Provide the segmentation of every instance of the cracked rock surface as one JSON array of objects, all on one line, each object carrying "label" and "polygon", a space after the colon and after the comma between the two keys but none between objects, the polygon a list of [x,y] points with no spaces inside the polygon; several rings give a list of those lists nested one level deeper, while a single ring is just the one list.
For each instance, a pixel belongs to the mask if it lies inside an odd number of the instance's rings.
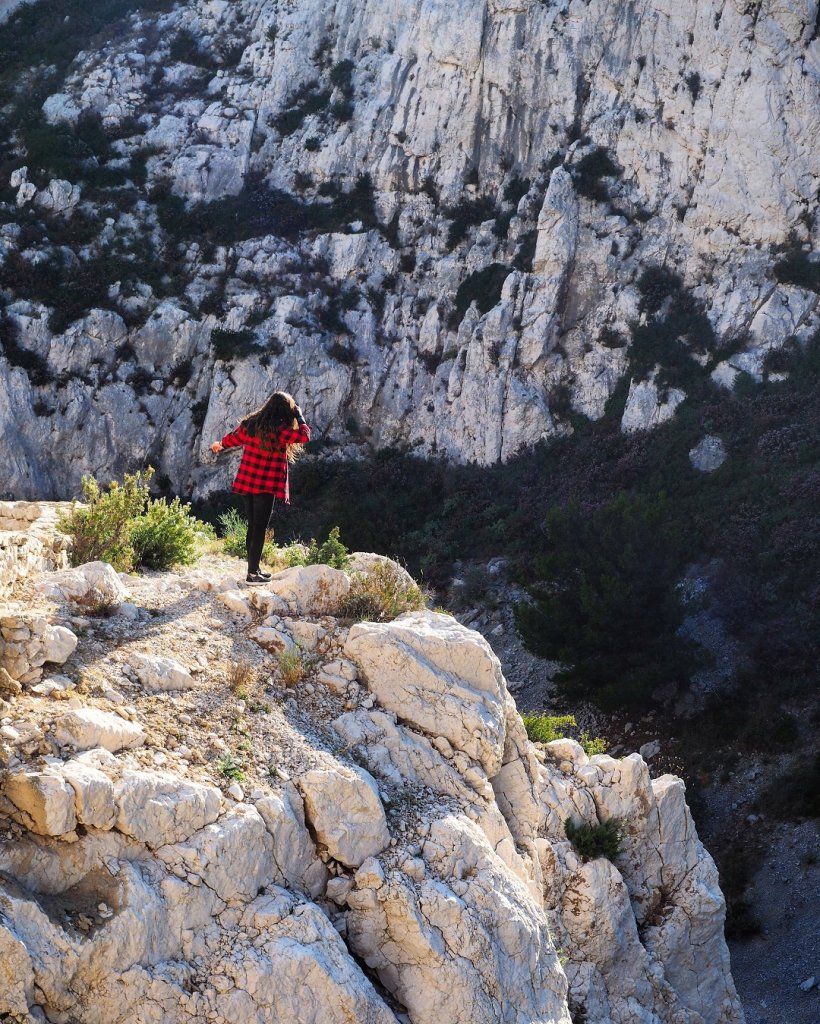
[{"label": "cracked rock surface", "polygon": [[[230,482],[228,459],[214,466],[207,445],[275,383],[297,394],[315,433],[345,456],[392,446],[483,465],[510,458],[525,447],[572,430],[572,411],[598,419],[621,382],[628,396],[621,429],[643,431],[674,416],[688,389],[668,386],[651,365],[633,365],[632,329],[648,316],[638,282],[650,266],[675,274],[710,328],[685,350],[718,384],[730,386],[741,371],[761,380],[768,355],[792,338],[803,344],[817,330],[818,186],[820,182],[820,45],[816,1],[634,0],[625,6],[605,0],[399,0],[388,5],[372,0],[187,0],[170,11],[130,14],[108,41],[78,55],[41,107],[49,123],[72,126],[95,117],[114,142],[105,171],[127,177],[123,187],[99,190],[18,165],[9,176],[2,252],[32,265],[57,254],[58,244],[38,246],[13,218],[49,217],[61,238],[81,216],[101,225],[81,254],[84,261],[147,246],[147,269],[137,261],[97,304],[52,329],[44,299],[8,288],[8,323],[25,355],[0,359],[0,433],[8,493],[35,498],[76,493],[84,471],[108,478],[146,464],[145,437],[162,437],[147,454],[174,492],[204,496]],[[249,227],[210,238],[222,202],[237,199],[255,214]],[[195,207],[206,228],[187,231],[182,213],[162,214],[175,198]],[[25,371],[32,359],[66,384],[63,399]],[[782,273],[783,246],[801,273]]]},{"label": "cracked rock surface", "polygon": [[[572,740],[538,747],[528,741],[497,660],[483,638],[441,612],[415,611],[388,623],[344,624],[326,607],[282,621],[281,630],[314,638],[303,679],[285,687],[274,654],[252,639],[256,621],[266,614],[267,591],[243,589],[235,561],[209,556],[185,571],[116,577],[136,613],[89,620],[64,667],[70,686],[44,695],[25,685],[0,704],[0,1012],[15,1021],[74,1021],[91,1024],[293,1021],[308,1024],[564,1024],[583,1017],[589,1024],[739,1024],[743,1021],[723,937],[724,905],[713,862],[698,840],[679,778],[651,779],[641,756],[589,758]],[[614,816],[623,820],[625,838],[617,858],[584,861],[565,837],[565,818],[594,824]],[[145,689],[132,665],[132,654],[160,649],[191,674],[193,685],[170,692]],[[52,604],[24,578],[13,589],[14,602],[71,618],[71,591]],[[217,598],[229,590],[248,596],[247,605],[229,607]],[[311,596],[295,593],[292,575],[284,577],[292,607]],[[117,735],[116,722],[140,732]]]}]

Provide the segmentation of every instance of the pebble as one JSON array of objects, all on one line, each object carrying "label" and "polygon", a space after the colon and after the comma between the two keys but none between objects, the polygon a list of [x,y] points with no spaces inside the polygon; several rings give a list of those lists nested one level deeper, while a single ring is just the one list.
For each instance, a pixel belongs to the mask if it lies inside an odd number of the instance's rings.
[{"label": "pebble", "polygon": [[233,782],[226,790],[227,794],[233,799],[240,803],[244,798],[244,793],[242,788],[238,782]]},{"label": "pebble", "polygon": [[815,986],[816,982],[815,976],[811,976],[803,981],[798,986],[802,992],[808,992]]}]

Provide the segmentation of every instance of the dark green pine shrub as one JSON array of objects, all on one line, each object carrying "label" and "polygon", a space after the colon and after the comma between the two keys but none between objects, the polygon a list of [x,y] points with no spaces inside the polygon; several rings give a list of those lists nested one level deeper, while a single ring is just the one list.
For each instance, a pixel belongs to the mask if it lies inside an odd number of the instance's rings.
[{"label": "dark green pine shrub", "polygon": [[248,358],[263,349],[256,340],[253,331],[247,329],[231,330],[216,327],[211,334],[210,343],[216,359],[225,361]]},{"label": "dark green pine shrub", "polygon": [[564,824],[566,835],[576,852],[586,861],[603,857],[611,861],[615,860],[620,852],[623,835],[623,825],[619,818],[611,818],[594,826],[586,823],[575,824],[571,818],[567,818]]},{"label": "dark green pine shrub", "polygon": [[623,495],[589,512],[576,505],[550,510],[543,528],[546,544],[534,564],[538,582],[530,588],[530,599],[515,606],[516,622],[526,646],[535,653],[562,663],[555,679],[568,695],[592,697],[604,708],[627,705],[648,699],[656,688],[674,682],[685,685],[699,663],[691,644],[677,634],[685,615],[676,586],[686,560],[685,540],[664,498]]},{"label": "dark green pine shrub", "polygon": [[820,292],[820,262],[812,262],[802,250],[795,248],[790,251],[774,265],[775,278],[782,283],[790,284],[803,289]]},{"label": "dark green pine shrub", "polygon": [[596,147],[580,159],[573,169],[573,175],[578,193],[590,199],[601,202],[609,200],[609,187],[603,179],[621,178],[624,170],[614,162],[606,150],[600,147]]},{"label": "dark green pine shrub", "polygon": [[487,220],[494,219],[496,215],[495,203],[488,197],[479,197],[474,199],[464,199],[455,206],[448,209],[444,212],[451,222],[448,229],[447,248],[452,250],[468,235],[470,228],[475,226]]},{"label": "dark green pine shrub", "polygon": [[469,275],[458,288],[455,300],[455,311],[451,321],[451,326],[455,326],[462,321],[472,302],[475,301],[479,310],[483,314],[488,312],[500,301],[504,283],[512,270],[509,265],[494,263]]}]

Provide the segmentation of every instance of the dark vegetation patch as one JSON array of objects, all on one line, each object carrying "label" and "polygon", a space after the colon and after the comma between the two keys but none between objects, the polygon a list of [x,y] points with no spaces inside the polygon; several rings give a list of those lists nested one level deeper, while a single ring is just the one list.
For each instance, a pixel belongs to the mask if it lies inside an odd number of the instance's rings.
[{"label": "dark vegetation patch", "polygon": [[563,666],[556,678],[566,693],[573,697],[591,697],[606,709],[643,701],[660,686],[675,683],[684,686],[698,665],[693,645],[677,635],[686,613],[675,589],[689,555],[680,523],[675,522],[666,498],[634,497],[625,492],[591,511],[576,504],[550,509],[542,529],[542,538],[531,571],[538,581],[531,588],[531,601],[521,603],[516,610],[516,625],[528,648],[537,654],[560,661]]},{"label": "dark vegetation patch", "polygon": [[794,248],[785,254],[774,266],[774,274],[779,282],[820,293],[820,262],[812,262],[807,255],[798,248]]},{"label": "dark vegetation patch", "polygon": [[456,294],[454,311],[448,326],[455,327],[462,321],[472,302],[476,302],[478,310],[484,315],[500,301],[504,283],[511,272],[512,268],[503,264],[495,263],[470,274],[460,285]]},{"label": "dark vegetation patch", "polygon": [[373,188],[369,175],[362,175],[348,192],[333,186],[326,199],[306,202],[282,190],[270,188],[261,178],[250,178],[240,194],[186,208],[184,201],[166,188],[157,188],[152,195],[160,223],[169,236],[179,242],[197,242],[224,245],[269,234],[293,240],[304,232],[345,230],[351,222],[360,221],[367,229],[379,226],[374,209]]},{"label": "dark vegetation patch", "polygon": [[447,248],[451,250],[467,237],[470,229],[487,220],[494,219],[496,215],[496,209],[494,201],[490,197],[464,198],[456,205],[445,210],[445,214],[451,221],[448,229]]},{"label": "dark vegetation patch", "polygon": [[25,4],[15,10],[11,17],[0,27],[0,91],[5,93],[9,86],[18,82],[22,72],[45,61],[58,74],[63,73],[80,50],[96,47],[98,33],[106,28],[106,42],[110,42],[114,25],[133,12],[163,12],[172,9],[172,0],[100,0],[94,3],[86,3],[81,0],[40,0],[35,4]]},{"label": "dark vegetation patch", "polygon": [[600,146],[596,148],[584,155],[572,169],[573,176],[578,193],[590,199],[601,202],[609,200],[609,186],[605,179],[621,178],[624,170],[615,163],[606,150]]},{"label": "dark vegetation patch", "polygon": [[248,358],[263,351],[263,346],[257,341],[253,331],[247,329],[231,330],[216,327],[211,333],[210,340],[211,348],[216,359],[224,361],[231,361]]}]

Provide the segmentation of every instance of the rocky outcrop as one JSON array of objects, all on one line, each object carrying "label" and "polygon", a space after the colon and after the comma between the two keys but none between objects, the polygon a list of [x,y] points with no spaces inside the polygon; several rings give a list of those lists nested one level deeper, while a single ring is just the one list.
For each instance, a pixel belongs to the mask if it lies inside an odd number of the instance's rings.
[{"label": "rocky outcrop", "polygon": [[[61,707],[49,694],[7,692],[0,738],[0,1013],[21,1019],[100,1022],[198,1021],[403,1024],[571,1024],[741,1024],[723,933],[724,905],[713,862],[698,840],[680,779],[652,778],[641,755],[588,757],[577,743],[565,739],[543,747],[529,743],[495,655],[481,637],[442,612],[411,612],[392,621],[343,627],[328,611],[288,620],[287,630],[317,637],[316,653],[294,690],[276,682],[276,661],[252,637],[266,600],[255,595],[248,615],[235,615],[218,597],[237,588],[228,570],[194,569],[131,580],[132,600],[150,602],[154,616],[98,619],[94,637],[81,636],[75,655],[95,687]],[[122,649],[147,643],[196,668],[197,686],[172,693],[146,691]],[[585,861],[566,837],[567,818],[594,825],[617,817],[624,833],[618,855]],[[290,604],[308,608],[315,592],[311,576],[286,571],[271,580],[272,597],[286,587]],[[245,691],[232,691],[221,668],[225,657],[244,665]]]},{"label": "rocky outcrop", "polygon": [[[101,226],[76,259],[102,261],[145,242],[105,295],[49,326],[48,308],[60,308],[60,296],[34,295],[23,280],[7,288],[7,322],[16,342],[0,360],[0,435],[4,440],[4,489],[33,496],[74,491],[88,468],[108,477],[153,461],[178,493],[204,494],[227,484],[231,470],[210,460],[207,444],[276,384],[297,393],[316,434],[349,456],[366,447],[398,446],[486,465],[571,428],[571,411],[598,418],[623,379],[623,430],[645,429],[672,416],[688,389],[665,381],[664,346],[681,344],[692,357],[691,371],[729,386],[740,371],[761,378],[769,354],[792,336],[803,343],[817,328],[818,81],[820,56],[815,0],[767,4],[703,0],[690,4],[508,0],[405,0],[388,8],[365,0],[214,4],[192,0],[168,13],[136,16],[99,51],[82,53],[42,108],[50,123],[72,127],[91,114],[115,137],[105,170],[126,180],[108,193],[39,172],[21,151],[9,217],[18,207],[56,223],[55,239],[82,215]],[[663,268],[701,319],[670,320],[670,295],[646,298],[639,285],[646,268]],[[634,356],[633,330],[669,320],[671,337]],[[3,258],[21,257],[18,235],[7,224],[2,237]],[[58,251],[57,242],[21,256],[28,262]],[[64,383],[63,399],[53,400],[48,375]],[[172,204],[176,196],[195,209],[190,221]]]}]

